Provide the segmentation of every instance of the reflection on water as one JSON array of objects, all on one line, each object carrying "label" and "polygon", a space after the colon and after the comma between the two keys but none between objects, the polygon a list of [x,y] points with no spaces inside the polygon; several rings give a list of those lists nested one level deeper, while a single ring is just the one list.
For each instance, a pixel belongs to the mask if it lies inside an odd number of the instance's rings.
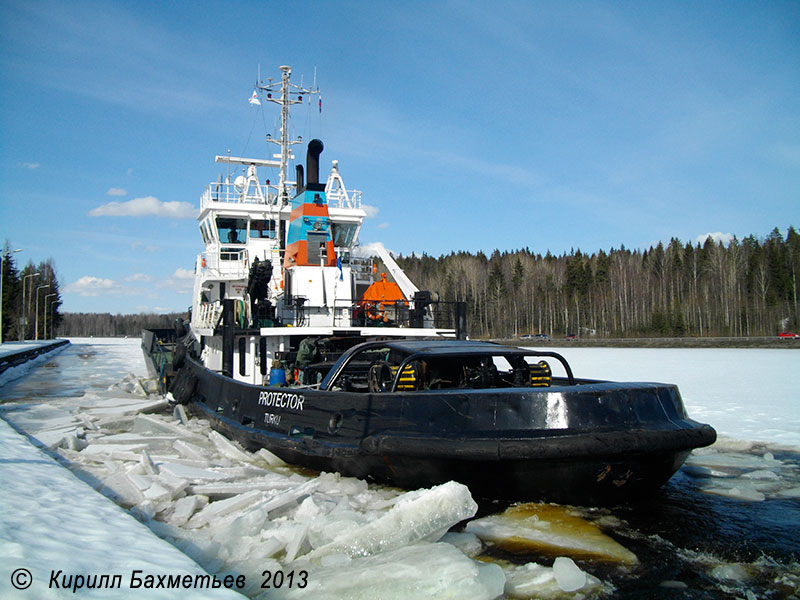
[{"label": "reflection on water", "polygon": [[[508,576],[519,565],[535,562],[550,567],[554,562],[553,546],[557,541],[584,571],[605,583],[589,590],[589,597],[612,596],[616,598],[775,598],[800,597],[800,455],[795,449],[723,439],[710,449],[699,450],[667,484],[647,498],[612,508],[516,507],[510,511],[511,520],[493,521],[503,526],[481,530],[478,525],[466,526],[484,541],[479,559],[503,564]],[[81,398],[86,391],[105,389],[121,380],[130,370],[143,375],[143,364],[131,364],[130,346],[74,344],[40,368],[0,389],[6,417],[32,403],[38,404],[54,398]],[[585,548],[570,554],[569,544],[592,543],[591,535],[598,541],[607,536],[635,555],[639,562],[589,559]],[[484,502],[478,516],[496,520],[510,507],[506,504]],[[547,543],[538,547],[525,541],[544,532]],[[557,590],[554,597],[576,598]],[[513,529],[513,519],[519,519],[519,528]]]}]

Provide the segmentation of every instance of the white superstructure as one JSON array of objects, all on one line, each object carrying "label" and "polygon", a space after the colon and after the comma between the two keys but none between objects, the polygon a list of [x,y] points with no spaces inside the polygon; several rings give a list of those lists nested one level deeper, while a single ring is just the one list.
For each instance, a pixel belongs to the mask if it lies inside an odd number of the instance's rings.
[{"label": "white superstructure", "polygon": [[[257,96],[281,106],[281,139],[266,139],[281,148],[273,160],[219,155],[215,161],[226,166],[226,172],[207,187],[201,198],[198,222],[205,249],[197,256],[190,326],[207,368],[226,373],[240,381],[263,385],[273,365],[295,350],[303,339],[336,336],[365,337],[454,336],[454,329],[434,329],[428,302],[414,302],[415,288],[387,252],[383,260],[406,297],[389,308],[385,302],[372,307],[361,302],[363,293],[376,280],[373,260],[353,256],[365,214],[361,206],[361,191],[346,189],[336,159],[325,184],[318,182],[317,161],[323,145],[317,139],[318,152],[308,163],[308,183],[303,182],[304,170],[299,166],[294,182],[287,177],[292,145],[302,141],[288,139],[289,106],[318,90],[298,87],[290,82],[291,68],[282,66],[281,82],[258,83],[251,103],[258,103]],[[277,185],[258,174],[261,168],[279,169]],[[225,335],[233,348],[226,364]]]}]

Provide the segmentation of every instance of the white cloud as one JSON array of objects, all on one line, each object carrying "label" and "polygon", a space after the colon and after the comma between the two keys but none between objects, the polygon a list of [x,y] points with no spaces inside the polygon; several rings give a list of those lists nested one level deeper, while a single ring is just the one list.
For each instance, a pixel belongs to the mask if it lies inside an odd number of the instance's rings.
[{"label": "white cloud", "polygon": [[[62,290],[66,293],[71,293],[83,296],[115,295],[124,296],[142,296],[153,297],[154,293],[151,287],[139,287],[123,285],[111,279],[85,275],[76,281],[65,286]],[[149,281],[153,278],[146,274],[137,273],[125,278],[124,282],[144,282]]]},{"label": "white cloud", "polygon": [[37,162],[24,162],[20,163],[21,167],[32,170],[38,169],[41,165]]},{"label": "white cloud", "polygon": [[379,213],[379,208],[371,205],[362,204],[361,206],[362,210],[364,210],[366,214],[366,218],[372,218],[376,217]]},{"label": "white cloud", "polygon": [[388,222],[384,222],[377,225],[378,230],[379,229],[384,229],[390,226]]},{"label": "white cloud", "polygon": [[113,280],[89,276],[84,276],[74,282],[64,287],[64,292],[69,293],[76,293],[82,296],[96,296],[102,293],[114,292],[115,284]]},{"label": "white cloud", "polygon": [[720,242],[724,245],[728,245],[732,239],[733,239],[734,235],[730,233],[714,232],[709,232],[704,234],[698,235],[695,242],[701,245],[704,245],[707,238],[711,238],[714,243],[720,243]]},{"label": "white cloud", "polygon": [[153,196],[147,197],[137,198],[124,202],[110,202],[89,211],[89,216],[133,216],[137,217],[148,216],[171,218],[196,218],[197,210],[192,204],[185,202],[163,202]]},{"label": "white cloud", "polygon": [[179,293],[189,293],[193,290],[194,280],[194,272],[190,270],[182,268],[178,268],[169,278],[158,283],[157,287],[161,288],[165,287]]},{"label": "white cloud", "polygon": [[125,189],[112,187],[108,190],[106,194],[110,196],[123,196],[127,195],[127,191]]}]

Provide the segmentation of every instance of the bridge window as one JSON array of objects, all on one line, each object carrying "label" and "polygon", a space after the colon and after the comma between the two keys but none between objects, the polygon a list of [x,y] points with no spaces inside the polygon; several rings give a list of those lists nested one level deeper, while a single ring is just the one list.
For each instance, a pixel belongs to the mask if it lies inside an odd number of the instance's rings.
[{"label": "bridge window", "polygon": [[275,239],[276,235],[276,223],[274,220],[254,219],[250,221],[250,239]]},{"label": "bridge window", "polygon": [[332,225],[332,234],[334,246],[339,247],[350,247],[352,244],[359,224],[353,223],[338,223],[334,222]]},{"label": "bridge window", "polygon": [[246,235],[247,223],[246,219],[223,217],[217,217],[216,222],[220,240],[222,243],[239,244],[246,244]]}]

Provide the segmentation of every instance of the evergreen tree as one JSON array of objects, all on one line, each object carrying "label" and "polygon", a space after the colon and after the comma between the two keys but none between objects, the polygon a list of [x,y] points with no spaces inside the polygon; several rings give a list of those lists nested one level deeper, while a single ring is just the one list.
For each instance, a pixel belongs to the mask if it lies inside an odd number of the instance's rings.
[{"label": "evergreen tree", "polygon": [[0,325],[2,329],[2,341],[12,341],[18,338],[20,312],[20,291],[19,276],[14,257],[14,251],[7,240],[2,250],[2,271],[0,275],[2,279],[2,296],[0,300],[2,304],[2,321]]}]

